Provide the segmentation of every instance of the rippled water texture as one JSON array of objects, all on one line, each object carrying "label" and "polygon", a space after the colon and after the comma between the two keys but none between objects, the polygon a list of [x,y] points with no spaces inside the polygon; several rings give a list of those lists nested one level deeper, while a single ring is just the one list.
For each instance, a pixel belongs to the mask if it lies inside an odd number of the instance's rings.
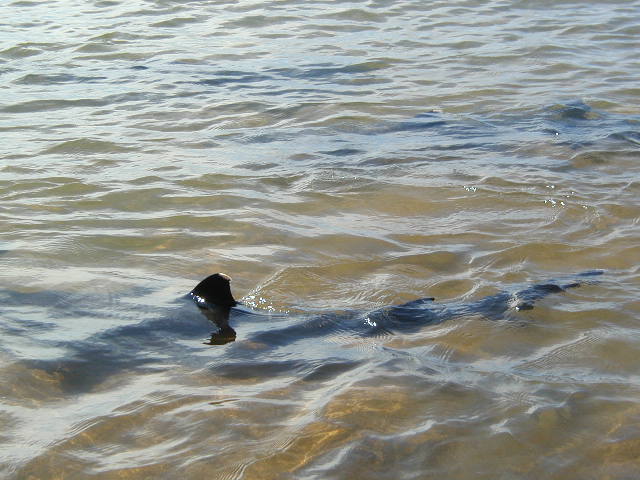
[{"label": "rippled water texture", "polygon": [[[621,1],[269,1],[9,0],[0,4],[0,332],[0,477],[15,479],[573,479],[636,479],[640,470],[640,234],[640,1]],[[215,328],[184,295],[201,279],[218,270],[232,275],[235,296],[262,314],[240,309],[230,314],[237,341],[223,345],[205,345]],[[511,295],[539,282],[573,282],[581,271],[605,270],[578,287],[540,297],[534,309],[517,309]],[[424,297],[436,297],[405,314],[409,327],[382,329],[376,322],[393,319],[384,307]]]}]

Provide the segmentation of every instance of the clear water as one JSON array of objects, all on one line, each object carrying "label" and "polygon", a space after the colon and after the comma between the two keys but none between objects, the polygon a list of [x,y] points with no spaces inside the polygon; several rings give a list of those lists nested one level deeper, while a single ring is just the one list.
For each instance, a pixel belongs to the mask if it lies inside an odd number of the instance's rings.
[{"label": "clear water", "polygon": [[[633,479],[640,472],[640,378],[638,373],[640,298],[640,2],[422,1],[22,1],[0,5],[0,332],[0,472],[7,478],[408,479]],[[262,314],[232,313],[237,341],[224,345],[205,345],[214,327],[184,296],[200,279],[218,270],[232,275],[235,295]],[[367,335],[367,312],[427,296],[435,296],[434,308],[463,305],[460,316],[388,334]],[[591,268],[606,271],[598,280],[539,300],[533,310],[510,310],[497,317],[474,307],[481,298],[551,279],[566,279]]]}]

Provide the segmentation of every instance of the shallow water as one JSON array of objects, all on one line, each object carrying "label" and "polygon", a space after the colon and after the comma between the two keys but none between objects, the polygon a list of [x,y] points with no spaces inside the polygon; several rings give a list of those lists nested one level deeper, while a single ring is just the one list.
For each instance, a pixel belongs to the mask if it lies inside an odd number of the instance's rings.
[{"label": "shallow water", "polygon": [[[640,467],[640,380],[638,373],[640,300],[640,61],[640,1],[514,2],[120,1],[20,1],[0,5],[0,264],[0,332],[0,471],[5,478],[368,479],[374,478],[533,479],[637,478]],[[405,330],[370,335],[367,312],[424,297],[436,297],[435,305],[473,305],[483,297],[554,279],[565,282],[592,268],[606,271],[596,281],[540,299],[533,310],[510,309],[499,316],[465,306],[459,315]],[[202,278],[218,270],[232,275],[235,295],[261,315],[236,310],[230,318],[238,339],[226,345],[205,345],[215,329],[184,295]]]}]

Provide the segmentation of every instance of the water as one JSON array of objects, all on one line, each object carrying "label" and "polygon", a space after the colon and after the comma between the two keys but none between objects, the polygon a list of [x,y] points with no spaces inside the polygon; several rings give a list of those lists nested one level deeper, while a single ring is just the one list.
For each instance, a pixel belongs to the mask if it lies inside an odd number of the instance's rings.
[{"label": "water", "polygon": [[[637,478],[640,467],[639,293],[640,145],[640,1],[506,2],[127,1],[6,1],[0,8],[0,259],[1,265],[0,470],[4,478],[374,479],[533,479]],[[430,295],[435,305],[474,305],[483,297],[553,279],[566,279],[591,268],[606,271],[598,280],[539,300],[533,310],[508,310],[500,318],[470,307],[457,317],[390,334],[367,335],[367,312]],[[235,312],[230,319],[238,339],[225,345],[205,345],[214,328],[183,295],[201,279],[218,270],[232,275],[235,295],[266,314]]]}]

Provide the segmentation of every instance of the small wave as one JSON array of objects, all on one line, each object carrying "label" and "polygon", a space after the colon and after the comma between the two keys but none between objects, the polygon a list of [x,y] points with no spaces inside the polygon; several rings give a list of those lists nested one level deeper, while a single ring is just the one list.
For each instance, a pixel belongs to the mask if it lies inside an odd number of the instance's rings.
[{"label": "small wave", "polygon": [[63,142],[43,150],[40,154],[62,154],[71,155],[88,154],[111,153],[124,153],[132,150],[133,149],[117,143],[106,141],[87,138],[82,138]]},{"label": "small wave", "polygon": [[26,74],[13,82],[17,84],[34,85],[48,85],[72,83],[88,83],[99,82],[108,78],[104,76],[88,76],[84,77],[63,73],[57,74]]}]

